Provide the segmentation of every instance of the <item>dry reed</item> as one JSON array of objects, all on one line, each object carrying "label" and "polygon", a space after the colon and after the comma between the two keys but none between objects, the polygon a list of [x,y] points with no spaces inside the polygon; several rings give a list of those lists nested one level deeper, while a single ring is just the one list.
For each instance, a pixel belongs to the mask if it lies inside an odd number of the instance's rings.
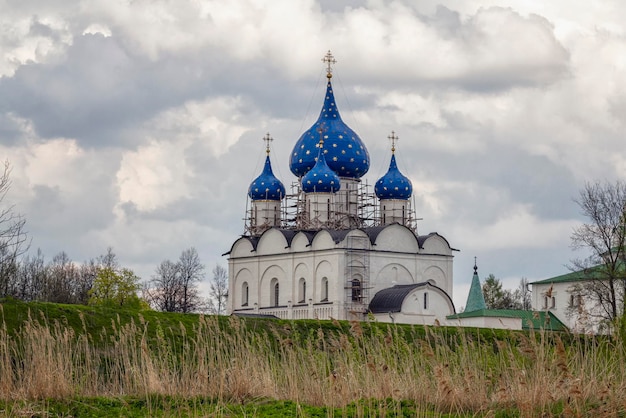
[{"label": "dry reed", "polygon": [[428,328],[426,337],[414,335],[410,338],[391,325],[385,330],[354,321],[347,332],[322,327],[305,337],[288,328],[276,328],[273,333],[253,332],[244,320],[232,316],[227,325],[214,317],[201,317],[191,334],[181,329],[175,343],[168,330],[157,327],[156,337],[147,332],[148,326],[143,319],[125,324],[117,319],[93,341],[88,332],[76,332],[59,322],[47,323],[44,318],[30,318],[12,335],[3,323],[0,329],[0,395],[4,400],[60,398],[76,396],[137,396],[168,395],[184,397],[204,396],[226,403],[241,403],[260,398],[284,399],[315,405],[340,407],[359,400],[409,400],[440,412],[487,414],[492,410],[515,409],[522,416],[534,416],[551,411],[559,404],[566,415],[602,415],[623,411],[626,404],[626,351],[621,339],[607,340],[572,339],[566,346],[559,336],[553,337],[547,333],[511,334],[511,340],[480,341],[479,334],[463,330],[447,333],[444,328]]}]

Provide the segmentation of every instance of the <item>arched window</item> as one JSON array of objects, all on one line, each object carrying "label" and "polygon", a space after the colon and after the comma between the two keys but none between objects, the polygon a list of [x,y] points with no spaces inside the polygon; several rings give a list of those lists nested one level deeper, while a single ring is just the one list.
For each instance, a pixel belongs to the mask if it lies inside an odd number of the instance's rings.
[{"label": "arched window", "polygon": [[270,306],[279,306],[279,300],[280,302],[279,293],[279,285],[278,280],[277,278],[273,278],[270,284]]},{"label": "arched window", "polygon": [[351,297],[352,301],[359,302],[361,301],[361,289],[362,291],[361,285],[361,281],[357,279],[353,279],[352,281],[351,292]]},{"label": "arched window", "polygon": [[322,277],[321,294],[321,302],[327,302],[328,300],[328,280],[325,276],[323,279]]},{"label": "arched window", "polygon": [[306,281],[304,278],[300,278],[298,288],[298,303],[305,303],[306,301]]},{"label": "arched window", "polygon": [[242,298],[242,306],[248,306],[249,302],[249,287],[247,282],[244,282],[242,285],[242,294],[241,292]]}]

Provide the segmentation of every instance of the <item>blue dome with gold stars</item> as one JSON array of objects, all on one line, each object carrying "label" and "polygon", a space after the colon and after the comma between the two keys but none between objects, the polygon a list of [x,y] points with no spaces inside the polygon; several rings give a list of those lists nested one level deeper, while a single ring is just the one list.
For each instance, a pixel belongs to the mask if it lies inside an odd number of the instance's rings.
[{"label": "blue dome with gold stars", "polygon": [[412,182],[398,170],[395,157],[395,154],[392,154],[390,165],[387,173],[376,182],[375,187],[375,194],[380,199],[391,199],[406,200],[410,198],[412,193]]},{"label": "blue dome with gold stars", "polygon": [[302,189],[305,193],[334,193],[340,189],[340,180],[337,174],[332,170],[329,167],[324,156],[323,141],[320,141],[320,147],[317,160],[312,168],[301,179]]},{"label": "blue dome with gold stars", "polygon": [[249,186],[248,195],[252,200],[273,200],[275,201],[282,200],[285,195],[285,190],[284,186],[274,175],[272,171],[269,155],[267,154],[263,171]]},{"label": "blue dome with gold stars", "polygon": [[335,101],[329,74],[324,104],[318,119],[313,126],[303,133],[297,142],[291,154],[290,169],[295,176],[302,177],[315,166],[317,151],[316,146],[322,138],[325,144],[324,153],[327,164],[339,177],[359,178],[368,172],[370,163],[369,154],[364,144],[357,134],[342,121]]}]

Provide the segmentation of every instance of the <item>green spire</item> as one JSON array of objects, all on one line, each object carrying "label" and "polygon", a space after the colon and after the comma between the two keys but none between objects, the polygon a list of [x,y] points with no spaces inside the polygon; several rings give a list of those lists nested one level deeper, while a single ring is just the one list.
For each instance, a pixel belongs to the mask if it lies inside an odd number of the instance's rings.
[{"label": "green spire", "polygon": [[476,257],[475,259],[474,272],[471,285],[466,304],[464,312],[470,312],[479,310],[486,309],[486,305],[482,291],[479,277],[477,272]]}]

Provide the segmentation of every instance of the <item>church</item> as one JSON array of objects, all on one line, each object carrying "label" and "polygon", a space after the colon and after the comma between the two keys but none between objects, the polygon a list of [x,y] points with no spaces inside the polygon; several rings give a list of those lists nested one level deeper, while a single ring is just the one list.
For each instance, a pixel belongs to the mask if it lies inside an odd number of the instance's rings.
[{"label": "church", "polygon": [[453,282],[453,249],[445,238],[437,233],[419,234],[412,202],[413,184],[398,168],[395,154],[397,137],[393,131],[390,136],[392,152],[388,170],[374,183],[374,194],[364,177],[370,169],[370,156],[364,142],[342,119],[333,93],[332,66],[336,62],[329,51],[322,60],[326,67],[327,84],[321,112],[316,122],[298,138],[290,155],[289,167],[295,178],[289,192],[273,172],[270,155],[270,134],[265,135],[266,155],[263,170],[249,185],[244,234],[233,243],[228,255],[229,283],[228,311],[232,314],[273,316],[284,319],[306,319],[375,320],[381,322],[428,324],[444,323],[447,316],[457,314],[452,300]]}]

